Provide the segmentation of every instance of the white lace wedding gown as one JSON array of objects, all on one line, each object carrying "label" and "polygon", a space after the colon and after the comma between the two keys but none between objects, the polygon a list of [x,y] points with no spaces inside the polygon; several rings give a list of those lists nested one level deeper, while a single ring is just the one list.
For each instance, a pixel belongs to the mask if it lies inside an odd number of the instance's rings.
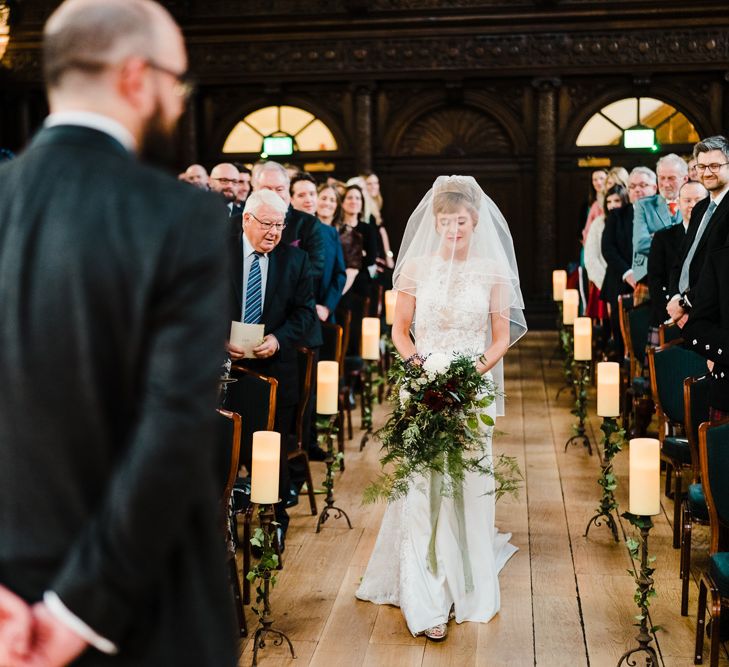
[{"label": "white lace wedding gown", "polygon": [[[467,472],[463,490],[468,558],[472,574],[473,588],[467,592],[464,559],[459,546],[459,532],[453,497],[443,497],[436,532],[437,575],[430,571],[427,561],[428,548],[431,537],[429,479],[420,478],[405,497],[388,504],[374,550],[356,597],[377,604],[391,604],[401,608],[409,629],[414,635],[448,620],[450,609],[454,607],[456,621],[488,622],[500,608],[498,573],[517,548],[509,544],[510,534],[499,533],[495,527],[494,481],[493,477]],[[489,285],[465,271],[447,281],[435,258],[416,296],[415,336],[416,349],[422,354],[462,352],[479,354],[485,350],[488,321]],[[491,429],[482,426],[488,454],[491,450]],[[486,412],[494,417],[495,410],[492,405]]]}]

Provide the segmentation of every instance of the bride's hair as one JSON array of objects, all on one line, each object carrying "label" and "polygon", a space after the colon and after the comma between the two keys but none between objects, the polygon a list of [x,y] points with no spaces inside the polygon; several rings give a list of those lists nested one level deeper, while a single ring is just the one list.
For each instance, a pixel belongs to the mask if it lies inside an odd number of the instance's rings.
[{"label": "bride's hair", "polygon": [[436,185],[433,196],[433,211],[436,216],[440,214],[455,213],[462,207],[466,208],[473,220],[474,228],[478,222],[481,194],[480,190],[475,186],[471,179],[456,177],[444,178],[442,183]]}]

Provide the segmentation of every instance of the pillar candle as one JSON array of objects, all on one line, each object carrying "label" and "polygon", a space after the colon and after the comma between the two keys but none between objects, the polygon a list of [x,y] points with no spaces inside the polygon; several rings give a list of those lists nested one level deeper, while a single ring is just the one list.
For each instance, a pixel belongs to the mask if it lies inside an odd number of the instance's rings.
[{"label": "pillar candle", "polygon": [[565,270],[554,270],[552,274],[553,282],[553,301],[562,301],[566,285],[567,278],[567,274]]},{"label": "pillar candle", "polygon": [[361,338],[362,358],[368,360],[379,360],[380,354],[380,319],[371,317],[366,317],[362,319],[362,334]]},{"label": "pillar candle", "polygon": [[591,360],[592,356],[592,347],[591,343],[592,329],[592,320],[588,317],[577,317],[574,321],[574,359],[578,361],[584,361]]},{"label": "pillar candle", "polygon": [[616,362],[601,362],[597,364],[597,415],[604,417],[616,417],[620,415],[619,399],[620,365]]},{"label": "pillar candle", "polygon": [[338,413],[339,373],[339,364],[335,361],[319,361],[317,367],[317,390],[316,413],[323,415],[331,415]]},{"label": "pillar candle", "polygon": [[281,437],[279,433],[270,431],[258,431],[253,433],[251,483],[251,501],[260,504],[273,504],[279,502],[279,465],[281,445]]},{"label": "pillar candle", "polygon": [[629,474],[629,511],[633,514],[647,516],[660,514],[660,444],[658,439],[648,438],[630,439]]},{"label": "pillar candle", "polygon": [[563,324],[568,325],[573,325],[578,313],[579,297],[579,292],[575,289],[565,289],[563,295]]},{"label": "pillar candle", "polygon": [[385,316],[386,324],[391,325],[394,323],[394,319],[397,295],[395,291],[391,290],[387,290],[384,295],[385,305]]}]

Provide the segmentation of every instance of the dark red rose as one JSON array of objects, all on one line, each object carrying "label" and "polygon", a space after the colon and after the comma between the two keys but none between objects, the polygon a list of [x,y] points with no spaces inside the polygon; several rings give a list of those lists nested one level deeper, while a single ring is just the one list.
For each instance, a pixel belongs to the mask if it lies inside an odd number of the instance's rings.
[{"label": "dark red rose", "polygon": [[444,397],[437,391],[430,389],[425,392],[423,399],[424,404],[431,410],[434,412],[440,412],[446,405]]}]

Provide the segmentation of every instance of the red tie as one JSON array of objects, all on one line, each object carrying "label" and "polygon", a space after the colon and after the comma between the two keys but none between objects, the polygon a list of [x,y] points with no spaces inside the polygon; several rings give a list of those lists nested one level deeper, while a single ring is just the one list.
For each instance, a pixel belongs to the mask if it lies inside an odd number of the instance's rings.
[{"label": "red tie", "polygon": [[668,202],[668,205],[671,216],[673,217],[675,216],[678,209],[678,203],[676,202]]}]

